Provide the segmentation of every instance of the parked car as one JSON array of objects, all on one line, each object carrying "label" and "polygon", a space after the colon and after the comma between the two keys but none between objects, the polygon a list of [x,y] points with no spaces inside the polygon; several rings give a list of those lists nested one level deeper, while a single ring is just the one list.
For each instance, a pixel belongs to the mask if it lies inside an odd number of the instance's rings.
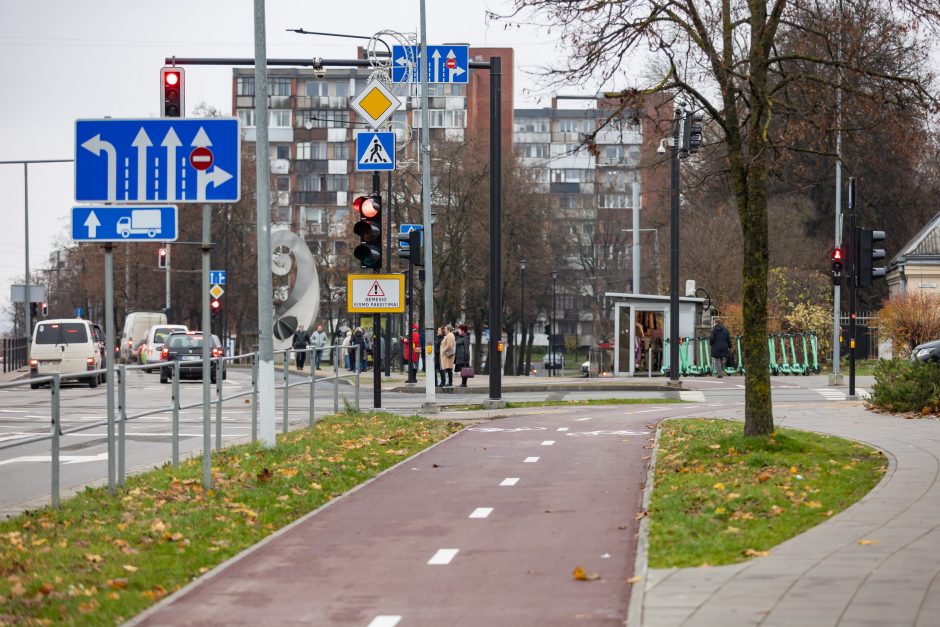
[{"label": "parked car", "polygon": [[171,325],[164,324],[153,326],[149,329],[145,340],[139,352],[139,359],[141,364],[154,364],[161,362],[161,353],[167,337],[172,333],[177,332],[188,332],[188,327],[184,325]]},{"label": "parked car", "polygon": [[583,362],[581,366],[581,373],[583,377],[587,378],[590,374],[590,360]]},{"label": "parked car", "polygon": [[917,345],[912,351],[911,359],[925,362],[940,363],[940,339]]},{"label": "parked car", "polygon": [[[99,326],[87,320],[77,318],[45,320],[35,325],[29,361],[30,377],[34,378],[55,373],[63,375],[62,380],[75,379],[86,381],[92,389],[105,380],[105,373],[88,375],[83,373],[100,369],[104,361],[104,334]],[[37,389],[41,384],[33,383],[30,388]]]},{"label": "parked car", "polygon": [[[204,375],[203,370],[202,356],[204,337],[202,331],[188,331],[184,333],[172,333],[168,335],[161,353],[160,383],[168,383],[173,374],[173,362],[179,361],[180,379],[187,378],[202,379]],[[217,374],[220,368],[223,381],[226,377],[226,372],[223,364],[217,359],[213,359],[210,364],[210,379],[213,384],[217,381]],[[218,358],[223,354],[220,339],[215,335],[211,335],[211,357]]]},{"label": "parked car", "polygon": [[548,370],[561,370],[564,366],[564,354],[559,350],[553,350],[555,351],[546,352],[543,358],[543,369]]}]

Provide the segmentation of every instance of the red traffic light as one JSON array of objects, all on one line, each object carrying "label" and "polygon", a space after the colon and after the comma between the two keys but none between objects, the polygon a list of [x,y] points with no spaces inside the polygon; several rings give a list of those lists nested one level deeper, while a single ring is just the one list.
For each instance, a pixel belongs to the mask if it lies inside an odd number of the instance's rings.
[{"label": "red traffic light", "polygon": [[363,219],[372,219],[379,215],[381,207],[378,197],[359,196],[352,205],[356,212],[360,214]]},{"label": "red traffic light", "polygon": [[175,86],[179,84],[180,80],[180,76],[179,72],[175,71],[167,71],[164,75],[164,81],[167,86]]},{"label": "red traffic light", "polygon": [[167,118],[181,117],[184,107],[184,99],[183,95],[184,83],[184,70],[180,67],[162,67],[161,72],[161,105],[162,117]]},{"label": "red traffic light", "polygon": [[220,309],[221,305],[220,301],[217,299],[212,299],[210,303],[210,307],[212,310],[217,311]]},{"label": "red traffic light", "polygon": [[833,262],[839,262],[843,261],[843,252],[841,248],[837,247],[833,250],[831,258]]}]

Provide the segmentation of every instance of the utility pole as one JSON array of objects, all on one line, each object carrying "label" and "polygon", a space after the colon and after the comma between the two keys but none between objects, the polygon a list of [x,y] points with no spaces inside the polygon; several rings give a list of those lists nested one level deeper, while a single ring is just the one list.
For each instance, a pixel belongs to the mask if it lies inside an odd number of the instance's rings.
[{"label": "utility pole", "polygon": [[680,142],[682,125],[685,121],[684,110],[682,106],[677,106],[674,119],[671,173],[671,240],[670,295],[670,341],[669,358],[670,372],[669,386],[679,386],[679,258],[679,196],[680,174]]},{"label": "utility pole", "polygon": [[[424,291],[424,336],[421,348],[427,363],[434,364],[434,318],[433,295],[434,276],[433,271],[433,240],[431,224],[431,189],[429,117],[429,75],[430,68],[428,63],[426,29],[426,0],[420,0],[420,45],[421,51],[419,63],[421,86],[421,105],[422,117],[421,140],[422,206],[422,216],[424,227],[425,246],[423,251],[425,272]],[[430,376],[426,365],[425,370],[426,398],[421,410],[428,413],[436,413],[438,409],[435,396],[435,382]]]}]

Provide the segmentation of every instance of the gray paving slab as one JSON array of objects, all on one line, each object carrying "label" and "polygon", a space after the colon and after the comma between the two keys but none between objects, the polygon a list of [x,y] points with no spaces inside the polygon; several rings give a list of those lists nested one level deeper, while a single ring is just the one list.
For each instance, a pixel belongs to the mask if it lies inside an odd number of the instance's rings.
[{"label": "gray paving slab", "polygon": [[[645,571],[640,610],[634,609],[629,627],[710,626],[734,627],[739,625],[790,626],[940,625],[940,510],[940,421],[933,419],[910,420],[866,411],[859,402],[791,408],[777,414],[776,425],[822,432],[866,443],[885,451],[889,466],[882,481],[862,500],[821,525],[775,547],[768,556],[731,566]],[[721,412],[722,417],[733,417],[727,409]]]}]

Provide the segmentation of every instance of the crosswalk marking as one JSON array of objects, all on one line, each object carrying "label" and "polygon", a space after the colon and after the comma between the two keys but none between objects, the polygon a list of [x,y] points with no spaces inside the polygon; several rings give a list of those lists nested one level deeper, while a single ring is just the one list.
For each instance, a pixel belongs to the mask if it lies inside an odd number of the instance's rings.
[{"label": "crosswalk marking", "polygon": [[679,394],[681,400],[685,401],[698,402],[705,402],[705,396],[702,391],[682,390]]},{"label": "crosswalk marking", "polygon": [[846,395],[841,390],[832,388],[815,388],[814,391],[818,393],[826,399],[826,400],[841,401],[846,399]]}]

